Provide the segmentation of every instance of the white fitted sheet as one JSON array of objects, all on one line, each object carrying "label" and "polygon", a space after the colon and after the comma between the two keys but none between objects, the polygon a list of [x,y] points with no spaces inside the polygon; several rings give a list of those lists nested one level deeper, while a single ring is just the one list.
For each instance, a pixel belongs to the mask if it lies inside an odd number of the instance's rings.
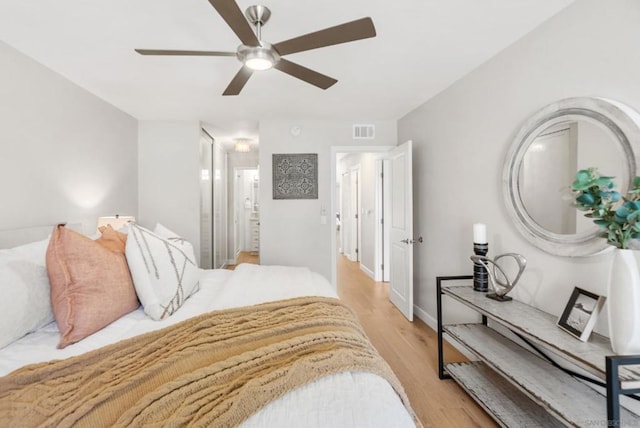
[{"label": "white fitted sheet", "polygon": [[[60,350],[55,348],[60,338],[54,322],[0,350],[0,377],[24,365],[78,355],[111,343],[164,327],[208,311],[249,305],[289,298],[305,296],[337,297],[333,288],[324,277],[305,268],[274,266],[261,266],[244,264],[231,271],[219,269],[202,271],[199,291],[185,302],[175,314],[162,321],[154,321],[147,317],[141,307],[96,333],[77,343]],[[243,423],[247,427],[404,427],[415,426],[411,417],[390,385],[384,379],[369,373],[348,372],[328,376],[290,392],[266,406]]]}]

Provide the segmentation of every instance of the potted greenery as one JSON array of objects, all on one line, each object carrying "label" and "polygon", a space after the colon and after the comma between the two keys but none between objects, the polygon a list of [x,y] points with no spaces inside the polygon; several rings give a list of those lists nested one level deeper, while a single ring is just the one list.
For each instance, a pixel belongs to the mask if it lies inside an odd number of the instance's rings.
[{"label": "potted greenery", "polygon": [[623,197],[615,188],[613,177],[601,176],[596,168],[588,168],[577,172],[572,188],[575,198],[575,206],[580,210],[585,212],[585,216],[592,219],[601,229],[602,235],[615,250],[608,286],[608,299],[609,330],[612,348],[618,354],[640,354],[640,252],[636,240],[640,238],[640,177],[634,177],[630,188]]},{"label": "potted greenery", "polygon": [[594,223],[601,227],[603,236],[607,239],[608,243],[620,249],[628,249],[631,240],[640,238],[640,177],[634,177],[632,187],[623,198],[616,189],[613,177],[601,176],[595,167],[577,171],[572,187],[575,197],[576,205],[579,210],[586,212],[585,216],[593,219]]}]

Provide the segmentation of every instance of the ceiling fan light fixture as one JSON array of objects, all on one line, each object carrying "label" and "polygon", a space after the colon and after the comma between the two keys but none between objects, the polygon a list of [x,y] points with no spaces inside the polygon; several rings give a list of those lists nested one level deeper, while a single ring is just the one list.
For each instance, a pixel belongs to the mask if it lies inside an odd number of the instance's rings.
[{"label": "ceiling fan light fixture", "polygon": [[243,62],[245,66],[255,71],[261,71],[271,69],[280,59],[276,51],[272,48],[270,44],[264,43],[260,46],[254,47],[242,45],[238,50],[238,59]]},{"label": "ceiling fan light fixture", "polygon": [[238,96],[254,72],[273,68],[324,90],[337,83],[336,79],[280,57],[292,54],[369,38],[376,36],[376,30],[371,18],[367,17],[326,28],[279,42],[274,45],[262,41],[262,27],[270,20],[271,11],[264,5],[253,5],[248,7],[243,15],[236,0],[210,0],[208,1],[239,39],[241,44],[235,52],[192,50],[135,49],[140,55],[189,56],[205,56],[220,57],[235,56],[243,64],[221,95],[226,96]]},{"label": "ceiling fan light fixture", "polygon": [[245,65],[255,71],[260,71],[267,70],[273,67],[273,62],[267,58],[256,57],[254,58],[249,58],[245,60]]}]

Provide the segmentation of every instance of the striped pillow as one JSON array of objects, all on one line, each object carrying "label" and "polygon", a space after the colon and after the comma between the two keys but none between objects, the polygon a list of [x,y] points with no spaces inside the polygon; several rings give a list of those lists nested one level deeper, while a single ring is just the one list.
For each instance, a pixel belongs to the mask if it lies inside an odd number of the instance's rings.
[{"label": "striped pillow", "polygon": [[181,238],[164,238],[153,232],[136,224],[130,224],[126,246],[126,256],[136,292],[146,314],[154,320],[161,320],[171,315],[181,307],[185,300],[199,289],[199,271],[191,244]]}]

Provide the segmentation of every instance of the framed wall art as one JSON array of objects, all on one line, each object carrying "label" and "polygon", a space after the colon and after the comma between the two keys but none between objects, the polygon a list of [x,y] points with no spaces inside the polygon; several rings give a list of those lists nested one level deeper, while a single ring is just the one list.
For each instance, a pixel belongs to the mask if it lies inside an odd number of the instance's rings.
[{"label": "framed wall art", "polygon": [[578,338],[582,341],[587,341],[595,325],[598,316],[604,304],[605,297],[597,295],[588,291],[575,287],[571,296],[557,324],[565,330]]},{"label": "framed wall art", "polygon": [[273,182],[273,199],[318,199],[318,181],[317,154],[272,154],[272,160]]}]

